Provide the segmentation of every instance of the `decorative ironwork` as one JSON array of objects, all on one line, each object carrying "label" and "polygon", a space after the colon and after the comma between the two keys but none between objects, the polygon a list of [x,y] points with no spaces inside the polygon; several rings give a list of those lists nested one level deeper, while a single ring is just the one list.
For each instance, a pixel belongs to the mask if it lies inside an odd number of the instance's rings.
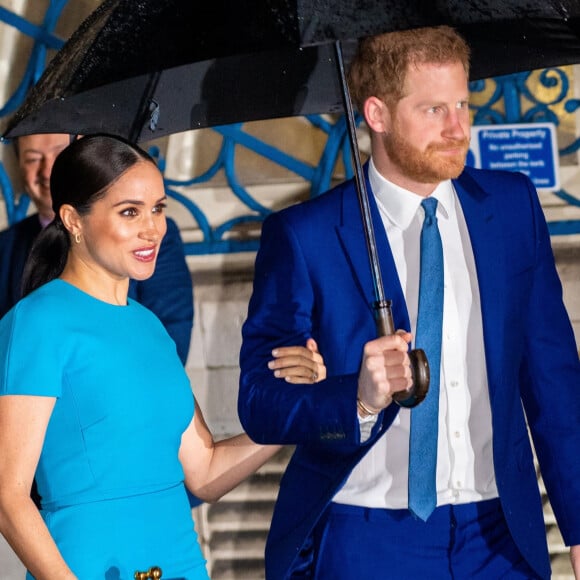
[{"label": "decorative ironwork", "polygon": [[[470,83],[471,104],[474,125],[546,122],[553,123],[558,129],[562,140],[567,138],[570,142],[559,149],[560,163],[566,162],[566,157],[572,157],[580,148],[580,138],[576,137],[576,124],[573,115],[580,106],[580,100],[574,97],[571,88],[571,66],[518,73]],[[580,233],[580,220],[567,220],[549,221],[548,225],[551,235],[567,235]],[[580,199],[561,189],[552,193],[566,204],[580,208]],[[562,129],[564,125],[568,125],[567,130]],[[574,157],[572,163],[577,164]]]},{"label": "decorative ironwork", "polygon": [[[168,195],[178,203],[189,213],[199,229],[201,240],[184,243],[186,254],[191,255],[252,251],[257,249],[259,225],[272,210],[260,202],[241,182],[236,172],[235,158],[238,148],[245,148],[279,166],[304,181],[312,198],[330,188],[338,164],[348,178],[352,174],[349,145],[346,136],[346,125],[342,117],[308,116],[307,120],[311,131],[322,131],[325,137],[325,144],[316,165],[301,160],[293,154],[252,135],[242,124],[217,127],[212,130],[220,136],[221,142],[215,159],[208,169],[189,179],[177,180],[166,173],[166,160],[157,146],[150,149],[163,173]],[[576,137],[574,114],[580,105],[580,100],[573,97],[571,86],[571,66],[503,76],[471,83],[473,124],[552,122],[558,127],[559,134],[568,135],[568,141],[559,150],[561,162],[571,159],[576,164],[575,156],[580,147],[580,138]],[[28,64],[18,87],[0,110],[0,118],[9,115],[21,104],[29,87],[38,79],[46,63],[47,51],[58,49],[64,42],[53,33],[67,0],[51,0],[41,25],[36,25],[5,8],[0,7],[0,21],[33,39],[34,44]],[[245,213],[215,225],[201,208],[187,193],[187,188],[206,184],[221,171],[233,196],[246,208]],[[4,165],[0,161],[0,185],[9,224],[25,217],[29,202],[26,195],[16,195]],[[580,219],[562,221],[549,221],[551,235],[580,234]],[[553,193],[565,204],[580,208],[580,199],[563,190]],[[563,123],[571,123],[572,129],[563,132]],[[258,226],[248,234],[250,224]]]}]

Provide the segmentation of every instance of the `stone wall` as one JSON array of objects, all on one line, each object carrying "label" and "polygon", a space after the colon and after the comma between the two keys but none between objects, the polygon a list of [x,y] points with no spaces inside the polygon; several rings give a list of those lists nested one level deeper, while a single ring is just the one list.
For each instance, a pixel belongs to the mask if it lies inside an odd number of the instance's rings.
[{"label": "stone wall", "polygon": [[207,421],[216,439],[242,431],[237,414],[237,397],[239,374],[238,360],[241,343],[241,328],[247,314],[247,306],[252,289],[253,253],[229,257],[232,263],[223,265],[224,269],[219,273],[214,270],[206,270],[208,259],[201,266],[204,259],[192,259],[195,308],[195,319],[191,345],[186,367],[193,389]]}]

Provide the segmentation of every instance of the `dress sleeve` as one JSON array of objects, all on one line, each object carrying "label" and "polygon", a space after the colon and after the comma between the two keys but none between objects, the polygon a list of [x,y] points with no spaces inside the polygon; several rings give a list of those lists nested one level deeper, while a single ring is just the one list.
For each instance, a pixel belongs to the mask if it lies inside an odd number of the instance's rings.
[{"label": "dress sleeve", "polygon": [[46,317],[37,317],[20,302],[0,320],[0,395],[28,395],[60,397],[64,372],[62,352],[62,341],[59,337],[57,328],[53,328]]}]

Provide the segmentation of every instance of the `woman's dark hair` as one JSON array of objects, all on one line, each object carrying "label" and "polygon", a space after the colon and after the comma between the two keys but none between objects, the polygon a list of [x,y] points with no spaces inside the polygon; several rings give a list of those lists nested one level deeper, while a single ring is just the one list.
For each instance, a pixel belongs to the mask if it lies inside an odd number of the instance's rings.
[{"label": "woman's dark hair", "polygon": [[82,216],[89,214],[93,204],[104,196],[110,187],[129,169],[139,161],[147,161],[155,163],[152,157],[138,146],[120,137],[102,134],[83,137],[73,142],[58,155],[51,172],[50,183],[53,210],[56,218],[38,235],[33,245],[24,269],[22,284],[22,296],[25,296],[40,286],[58,277],[64,270],[70,247],[71,239],[60,218],[59,211],[64,204],[69,204]]}]

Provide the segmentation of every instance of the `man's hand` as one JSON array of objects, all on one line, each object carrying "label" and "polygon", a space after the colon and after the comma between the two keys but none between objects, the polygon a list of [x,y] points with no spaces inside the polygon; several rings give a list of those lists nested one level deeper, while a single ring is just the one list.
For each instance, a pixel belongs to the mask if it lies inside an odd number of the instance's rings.
[{"label": "man's hand", "polygon": [[358,392],[359,408],[368,413],[376,414],[391,403],[393,394],[410,388],[412,384],[412,377],[408,352],[408,346],[412,338],[410,333],[399,330],[396,334],[378,338],[365,344],[358,383]]}]

